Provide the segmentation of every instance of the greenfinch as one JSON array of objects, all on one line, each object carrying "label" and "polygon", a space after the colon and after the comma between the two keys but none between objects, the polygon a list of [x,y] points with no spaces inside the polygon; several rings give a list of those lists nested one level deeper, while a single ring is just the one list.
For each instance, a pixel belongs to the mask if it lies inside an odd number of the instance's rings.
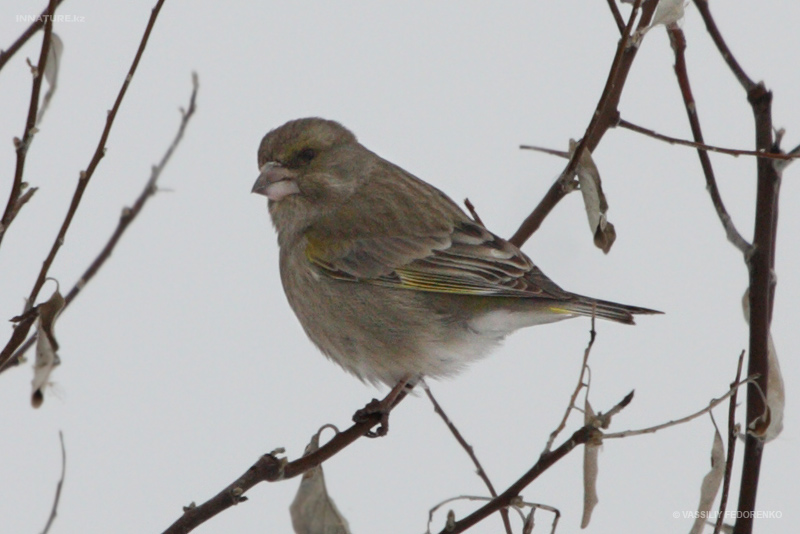
[{"label": "greenfinch", "polygon": [[510,333],[521,328],[578,316],[592,316],[633,325],[633,315],[659,313],[653,310],[594,299],[567,292],[546,277],[520,249],[473,220],[444,193],[362,146],[350,131],[336,122],[315,117],[291,121],[265,134],[258,151],[259,175],[251,191],[268,197],[268,209],[278,235],[281,281],[290,305],[309,338],[328,357],[361,380],[393,386],[427,377],[438,378],[454,375],[471,362],[486,355]]}]

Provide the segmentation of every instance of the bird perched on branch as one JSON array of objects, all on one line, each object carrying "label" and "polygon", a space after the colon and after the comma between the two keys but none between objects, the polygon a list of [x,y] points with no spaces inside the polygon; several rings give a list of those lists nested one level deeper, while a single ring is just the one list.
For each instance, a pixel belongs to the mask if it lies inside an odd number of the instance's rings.
[{"label": "bird perched on branch", "polygon": [[633,315],[661,312],[581,296],[564,290],[547,278],[520,249],[473,220],[441,191],[365,148],[348,129],[335,122],[318,118],[307,118],[290,121],[266,134],[257,152],[260,174],[251,191],[265,195],[280,247],[280,273],[286,297],[308,336],[325,355],[362,380],[393,386],[422,378],[451,376],[498,345],[510,333],[521,328],[578,316],[592,316],[633,325]]}]

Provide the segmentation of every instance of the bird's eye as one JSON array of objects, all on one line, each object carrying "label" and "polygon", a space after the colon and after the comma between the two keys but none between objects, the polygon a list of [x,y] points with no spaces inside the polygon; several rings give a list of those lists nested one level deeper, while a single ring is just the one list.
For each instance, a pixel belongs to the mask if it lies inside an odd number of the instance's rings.
[{"label": "bird's eye", "polygon": [[316,157],[317,153],[313,148],[304,148],[296,154],[295,158],[298,162],[305,163],[309,163]]}]

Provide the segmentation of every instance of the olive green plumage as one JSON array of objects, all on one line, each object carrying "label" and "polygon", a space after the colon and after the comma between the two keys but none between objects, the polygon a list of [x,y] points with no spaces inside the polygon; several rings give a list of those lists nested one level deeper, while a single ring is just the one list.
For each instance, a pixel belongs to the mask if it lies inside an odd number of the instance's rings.
[{"label": "olive green plumage", "polygon": [[585,314],[633,325],[633,314],[659,313],[651,310],[588,298],[564,291],[544,275],[522,251],[469,218],[452,200],[439,190],[359,145],[354,135],[338,123],[317,118],[294,120],[266,134],[257,153],[260,175],[252,190],[268,197],[269,212],[278,233],[281,279],[290,304],[309,337],[323,353],[363,380],[394,385],[400,380],[424,376],[439,377],[454,374],[469,362],[486,354],[513,330]]}]

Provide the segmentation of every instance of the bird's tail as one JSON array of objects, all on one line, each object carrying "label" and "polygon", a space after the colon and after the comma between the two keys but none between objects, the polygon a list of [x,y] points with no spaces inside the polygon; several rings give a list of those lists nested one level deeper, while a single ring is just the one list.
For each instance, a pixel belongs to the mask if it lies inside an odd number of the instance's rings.
[{"label": "bird's tail", "polygon": [[589,298],[578,295],[574,295],[574,299],[568,302],[560,303],[558,307],[566,313],[591,317],[593,316],[604,319],[626,324],[635,324],[634,315],[647,314],[662,314],[663,312],[646,308],[621,304],[613,302]]}]

